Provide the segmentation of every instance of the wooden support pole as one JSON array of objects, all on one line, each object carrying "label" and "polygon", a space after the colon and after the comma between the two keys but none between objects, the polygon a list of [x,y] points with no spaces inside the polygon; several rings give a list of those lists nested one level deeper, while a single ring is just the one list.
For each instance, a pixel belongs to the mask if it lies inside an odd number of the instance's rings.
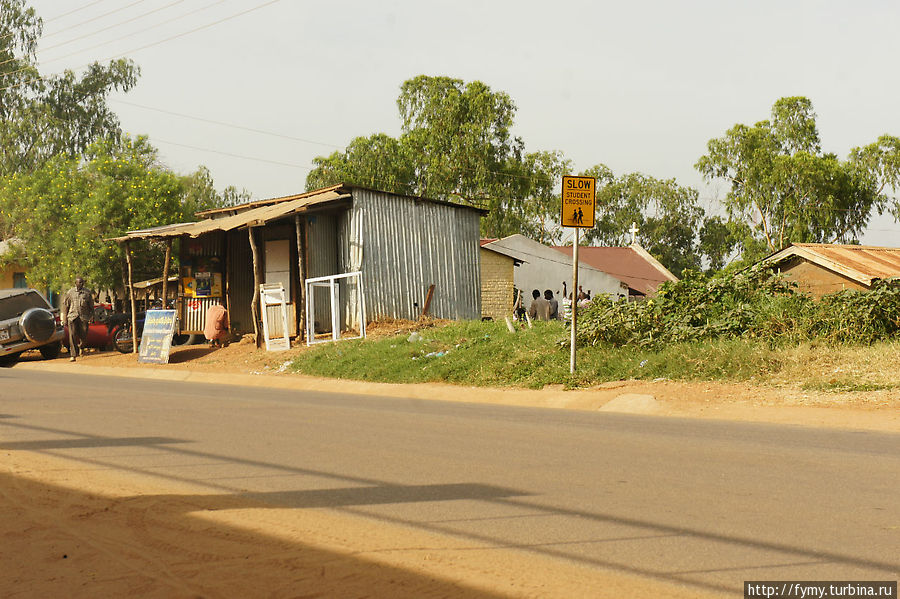
[{"label": "wooden support pole", "polygon": [[249,242],[251,248],[253,269],[254,281],[253,296],[251,304],[251,312],[253,320],[253,327],[257,349],[261,347],[261,338],[259,326],[260,319],[259,314],[260,294],[259,290],[260,284],[260,275],[258,254],[258,250],[253,232],[254,227],[248,227]]},{"label": "wooden support pole", "polygon": [[231,333],[232,327],[231,321],[232,317],[231,293],[231,269],[232,267],[230,259],[230,232],[224,232],[223,267],[224,303],[228,316],[227,320],[229,333]]},{"label": "wooden support pole", "polygon": [[429,310],[435,288],[435,284],[431,284],[428,289],[422,311],[420,315],[420,319],[424,318],[427,314]]},{"label": "wooden support pole", "polygon": [[168,238],[166,241],[166,247],[163,270],[162,289],[162,308],[167,310],[168,304],[167,296],[168,292],[169,265],[171,257],[172,239]]},{"label": "wooden support pole", "polygon": [[303,225],[299,214],[294,214],[294,229],[297,234],[297,275],[299,279],[299,283],[297,286],[297,294],[294,300],[294,305],[297,323],[297,341],[303,340],[303,333],[306,327],[306,312],[303,305],[306,298],[306,270],[303,266],[303,261],[306,256],[306,248],[303,247]]},{"label": "wooden support pole", "polygon": [[137,332],[136,305],[133,281],[133,269],[130,242],[125,242],[125,249],[128,277],[128,284],[130,296],[131,309],[132,341],[133,349],[132,353],[136,354],[138,350],[137,345]]}]

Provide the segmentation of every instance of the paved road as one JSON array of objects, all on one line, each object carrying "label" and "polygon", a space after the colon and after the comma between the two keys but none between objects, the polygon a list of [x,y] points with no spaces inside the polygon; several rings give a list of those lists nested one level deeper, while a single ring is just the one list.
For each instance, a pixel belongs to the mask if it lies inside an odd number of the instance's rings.
[{"label": "paved road", "polygon": [[896,580],[900,574],[900,435],[780,426],[534,409],[131,379],[0,369],[0,449],[25,450],[205,485],[211,502],[224,493],[255,504],[299,507],[326,507],[460,537],[712,590],[739,591],[743,580]]}]

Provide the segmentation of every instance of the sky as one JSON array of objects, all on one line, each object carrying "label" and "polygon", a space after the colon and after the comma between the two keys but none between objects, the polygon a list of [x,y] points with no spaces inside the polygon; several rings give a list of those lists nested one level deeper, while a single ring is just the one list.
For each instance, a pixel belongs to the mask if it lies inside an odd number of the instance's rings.
[{"label": "sky", "polygon": [[[524,140],[527,151],[558,150],[573,161],[576,172],[603,162],[617,174],[639,172],[698,188],[705,209],[718,213],[728,186],[723,182],[704,182],[693,166],[712,140],[737,123],[753,124],[768,117],[773,104],[779,97],[804,95],[814,103],[823,149],[845,159],[852,148],[873,142],[882,134],[900,135],[900,82],[895,65],[900,53],[900,2],[871,0],[848,2],[791,0],[595,1],[385,0],[30,0],[46,24],[38,55],[40,70],[46,75],[122,56],[132,58],[142,70],[138,85],[127,94],[113,93],[110,103],[128,134],[149,136],[167,166],[185,174],[207,165],[219,190],[230,184],[261,199],[302,192],[314,157],[342,149],[352,138],[380,132],[399,136],[400,124],[396,101],[402,82],[421,74],[480,81],[511,96],[517,107],[515,133]],[[897,246],[900,224],[888,216],[874,219],[862,243]]]}]

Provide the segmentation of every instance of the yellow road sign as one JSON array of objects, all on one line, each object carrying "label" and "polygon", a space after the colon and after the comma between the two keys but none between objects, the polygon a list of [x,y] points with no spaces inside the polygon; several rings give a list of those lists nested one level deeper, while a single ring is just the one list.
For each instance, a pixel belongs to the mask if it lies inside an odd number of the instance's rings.
[{"label": "yellow road sign", "polygon": [[580,176],[563,176],[562,181],[561,206],[561,225],[566,227],[589,228],[594,226],[595,198],[595,178]]}]

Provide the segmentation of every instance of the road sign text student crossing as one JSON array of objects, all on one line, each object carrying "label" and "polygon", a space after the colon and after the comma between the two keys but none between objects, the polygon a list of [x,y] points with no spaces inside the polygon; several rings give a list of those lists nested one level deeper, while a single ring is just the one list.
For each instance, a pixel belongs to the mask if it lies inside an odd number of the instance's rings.
[{"label": "road sign text student crossing", "polygon": [[591,177],[571,176],[563,176],[561,202],[561,225],[566,227],[589,228],[594,226],[595,186],[595,179]]}]

